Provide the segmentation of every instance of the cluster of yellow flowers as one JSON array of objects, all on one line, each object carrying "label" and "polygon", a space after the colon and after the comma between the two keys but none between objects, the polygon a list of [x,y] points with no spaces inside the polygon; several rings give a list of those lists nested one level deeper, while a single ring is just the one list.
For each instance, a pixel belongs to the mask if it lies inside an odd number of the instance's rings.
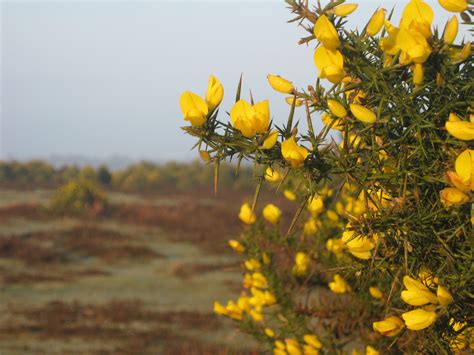
[{"label": "cluster of yellow flowers", "polygon": [[[244,291],[235,303],[230,299],[225,307],[216,301],[214,304],[214,310],[217,314],[224,315],[236,320],[242,320],[245,315],[249,316],[256,322],[262,322],[264,319],[263,308],[275,305],[277,301],[273,293],[268,290],[269,285],[267,279],[260,271],[262,264],[257,259],[251,258],[244,262],[245,269],[251,273],[246,273],[244,277],[243,284],[246,289],[250,289],[250,295]],[[229,243],[233,249],[242,253],[245,249],[239,241],[231,240]],[[266,264],[270,263],[268,257],[263,257],[263,262]]]},{"label": "cluster of yellow flowers", "polygon": [[[410,0],[403,10],[399,24],[393,24],[384,7],[375,11],[361,33],[343,30],[345,18],[357,10],[358,5],[331,0],[325,8],[319,2],[311,12],[306,1],[286,0],[300,19],[306,18],[312,25],[303,27],[312,34],[300,43],[318,40],[313,59],[321,77],[333,84],[329,89],[317,82],[317,89],[309,85],[307,91],[295,88],[292,82],[276,75],[267,75],[268,84],[275,90],[286,95],[285,100],[291,107],[287,125],[280,127],[272,123],[268,99],[255,103],[240,98],[240,82],[236,101],[229,113],[229,122],[217,121],[216,116],[224,91],[218,80],[212,75],[204,99],[189,91],[182,94],[180,104],[185,120],[202,130],[187,130],[208,146],[199,154],[208,161],[218,162],[230,156],[253,160],[261,171],[253,202],[241,204],[238,218],[247,226],[241,238],[229,240],[230,247],[245,256],[242,294],[237,300],[214,304],[215,312],[235,320],[265,339],[275,354],[316,354],[322,349],[347,349],[343,334],[327,338],[318,331],[326,324],[313,316],[314,307],[309,306],[313,291],[319,286],[335,294],[332,300],[365,305],[364,311],[371,335],[363,338],[366,354],[380,354],[373,345],[388,346],[386,337],[396,337],[390,346],[405,336],[412,349],[423,342],[415,333],[430,328],[425,334],[437,334],[453,350],[474,349],[474,330],[462,307],[471,291],[462,294],[455,256],[469,254],[454,243],[464,242],[468,226],[461,222],[474,195],[474,116],[468,82],[457,105],[444,109],[430,98],[440,92],[448,91],[444,103],[451,101],[453,78],[447,86],[445,80],[472,63],[471,42],[455,45],[459,24],[457,16],[450,17],[441,35],[433,28],[434,12],[424,0]],[[260,209],[257,205],[261,185],[266,181],[287,199],[300,204],[287,233],[279,231],[286,223],[279,201],[267,204]],[[292,126],[295,107],[305,105],[309,134],[298,134],[298,125]],[[438,0],[441,6],[450,12],[463,12],[469,8],[467,0]],[[315,135],[311,115],[320,111],[324,129]],[[327,144],[325,140],[331,129],[342,135],[341,144]],[[434,173],[428,176],[419,167],[419,159]],[[438,258],[435,262],[423,256],[432,251]],[[307,299],[301,303],[301,290],[307,290]],[[443,175],[449,186],[440,191],[443,182]],[[216,127],[223,128],[226,134],[218,135]],[[424,133],[434,139],[427,145]],[[431,105],[440,108],[428,114]],[[432,164],[431,155],[440,159]],[[404,349],[405,341],[400,340],[400,349]],[[436,271],[437,278],[426,267]]]},{"label": "cluster of yellow flowers", "polygon": [[[474,150],[468,148],[459,154],[455,162],[455,171],[448,171],[445,176],[447,181],[451,186],[442,190],[440,196],[441,201],[445,207],[461,205],[471,200],[468,194],[474,190]],[[461,120],[455,113],[451,113],[445,126],[449,134],[458,139],[465,141],[469,141],[474,140],[474,114],[470,114],[470,121]]]}]

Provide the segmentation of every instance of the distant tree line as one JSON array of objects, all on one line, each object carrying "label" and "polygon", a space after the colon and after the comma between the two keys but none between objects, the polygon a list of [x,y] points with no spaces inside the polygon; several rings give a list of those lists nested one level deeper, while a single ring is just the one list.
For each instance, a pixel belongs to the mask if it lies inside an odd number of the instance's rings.
[{"label": "distant tree line", "polygon": [[[7,188],[54,188],[75,180],[84,180],[94,182],[106,188],[130,192],[140,192],[166,190],[212,189],[214,166],[205,165],[200,162],[181,163],[173,162],[162,164],[157,164],[145,161],[133,164],[122,170],[112,171],[104,164],[96,168],[90,166],[80,167],[72,165],[56,168],[47,162],[38,160],[26,161],[28,162],[8,161],[0,161],[0,187]],[[219,186],[223,188],[237,189],[248,189],[254,186],[252,169],[245,167],[241,167],[237,175],[235,166],[223,164],[220,168],[219,177]]]}]

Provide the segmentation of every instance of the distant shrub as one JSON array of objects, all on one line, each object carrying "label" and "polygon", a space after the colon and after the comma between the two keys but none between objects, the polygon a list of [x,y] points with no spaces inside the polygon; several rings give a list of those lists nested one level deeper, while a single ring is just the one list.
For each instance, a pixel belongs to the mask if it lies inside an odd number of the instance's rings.
[{"label": "distant shrub", "polygon": [[101,214],[105,211],[107,204],[107,200],[106,193],[95,184],[88,180],[82,180],[78,181],[73,181],[66,184],[59,188],[54,195],[50,203],[50,208],[52,212],[62,215],[85,216],[96,216]]}]

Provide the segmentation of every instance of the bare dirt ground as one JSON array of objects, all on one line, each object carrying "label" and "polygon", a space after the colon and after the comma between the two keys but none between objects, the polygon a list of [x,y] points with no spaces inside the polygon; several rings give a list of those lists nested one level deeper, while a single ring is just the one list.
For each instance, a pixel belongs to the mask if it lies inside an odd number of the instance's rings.
[{"label": "bare dirt ground", "polygon": [[[141,196],[110,192],[111,208],[106,217],[91,220],[52,217],[45,207],[51,191],[0,191],[0,354],[249,354],[258,353],[256,345],[250,338],[236,330],[230,321],[215,316],[212,312],[213,300],[224,301],[238,296],[241,282],[240,259],[227,247],[227,239],[237,236],[242,227],[236,217],[243,196],[230,192],[218,195],[184,194]],[[279,200],[290,219],[296,207]],[[276,198],[267,195],[266,200]]]}]

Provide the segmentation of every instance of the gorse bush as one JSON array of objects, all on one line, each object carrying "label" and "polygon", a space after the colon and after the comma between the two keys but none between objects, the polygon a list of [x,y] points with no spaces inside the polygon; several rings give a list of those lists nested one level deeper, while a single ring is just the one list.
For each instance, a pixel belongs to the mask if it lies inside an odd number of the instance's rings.
[{"label": "gorse bush", "polygon": [[104,213],[107,206],[107,197],[105,192],[101,190],[99,186],[90,180],[79,180],[77,181],[71,181],[58,189],[53,196],[50,202],[50,210],[55,213],[61,215],[91,217]]},{"label": "gorse bush", "polygon": [[[314,62],[320,75],[315,84],[304,89],[295,88],[290,81],[275,75],[267,76],[271,87],[284,94],[291,107],[286,124],[278,127],[271,120],[268,100],[257,102],[241,98],[242,78],[238,84],[235,104],[229,110],[230,120],[220,118],[219,109],[224,93],[223,86],[211,75],[205,97],[185,91],[180,98],[180,106],[188,126],[182,129],[199,139],[196,145],[200,154],[215,164],[218,175],[220,162],[233,159],[253,161],[258,179],[253,201],[242,205],[239,217],[246,226],[240,240],[230,240],[229,245],[244,256],[243,292],[238,299],[214,305],[215,312],[232,319],[276,354],[357,353],[363,349],[367,354],[390,353],[445,353],[474,351],[472,205],[474,184],[474,118],[473,97],[474,67],[471,43],[456,40],[459,25],[472,26],[467,0],[438,0],[443,8],[455,13],[442,30],[432,25],[435,14],[429,5],[421,0],[411,0],[403,10],[398,25],[391,20],[394,12],[378,8],[363,29],[347,29],[346,18],[359,7],[342,1],[317,2],[311,6],[308,1],[286,0],[294,19],[309,34],[300,40],[301,45],[315,43]],[[294,188],[284,194],[298,203],[289,229],[280,226],[281,210],[272,204],[263,207],[261,218],[258,197],[263,184],[274,184],[278,192],[287,180]],[[293,120],[297,109],[306,117],[308,131],[300,132]],[[330,134],[341,133],[341,143],[336,145]],[[325,128],[316,132],[314,122],[321,119]]]}]

